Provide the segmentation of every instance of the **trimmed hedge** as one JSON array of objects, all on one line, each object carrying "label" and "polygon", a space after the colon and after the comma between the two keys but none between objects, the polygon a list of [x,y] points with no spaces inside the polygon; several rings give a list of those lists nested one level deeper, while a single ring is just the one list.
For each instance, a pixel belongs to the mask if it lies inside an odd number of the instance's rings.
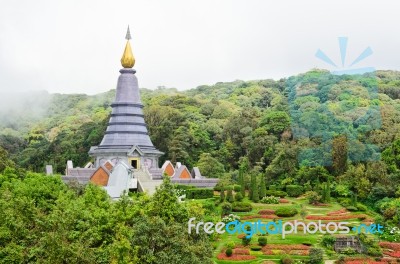
[{"label": "trimmed hedge", "polygon": [[287,185],[286,188],[286,194],[287,192],[288,196],[293,197],[297,197],[301,195],[304,191],[302,186],[298,185]]},{"label": "trimmed hedge", "polygon": [[234,202],[232,205],[232,211],[235,212],[250,212],[252,209],[252,207],[250,203],[246,202]]},{"label": "trimmed hedge", "polygon": [[266,196],[274,196],[278,197],[283,198],[288,195],[287,194],[287,193],[283,191],[269,190],[266,191]]},{"label": "trimmed hedge", "polygon": [[176,184],[175,187],[177,189],[184,190],[193,189],[196,187],[188,185]]},{"label": "trimmed hedge", "polygon": [[236,192],[240,192],[241,190],[241,185],[239,185],[235,184],[234,186],[233,184],[233,190]]},{"label": "trimmed hedge", "polygon": [[189,199],[201,199],[212,198],[213,196],[213,191],[212,189],[202,188],[197,188],[195,189],[187,189],[186,192],[186,198]]},{"label": "trimmed hedge", "polygon": [[249,248],[253,251],[261,251],[262,247],[260,246],[252,246]]},{"label": "trimmed hedge", "polygon": [[263,236],[260,236],[258,239],[258,244],[259,246],[263,246],[267,245],[267,237]]},{"label": "trimmed hedge", "polygon": [[275,215],[279,216],[280,217],[291,217],[297,214],[299,212],[295,209],[297,208],[289,207],[282,207],[275,210]]},{"label": "trimmed hedge", "polygon": [[235,200],[240,202],[241,201],[243,200],[243,195],[239,192],[238,191],[235,195]]}]

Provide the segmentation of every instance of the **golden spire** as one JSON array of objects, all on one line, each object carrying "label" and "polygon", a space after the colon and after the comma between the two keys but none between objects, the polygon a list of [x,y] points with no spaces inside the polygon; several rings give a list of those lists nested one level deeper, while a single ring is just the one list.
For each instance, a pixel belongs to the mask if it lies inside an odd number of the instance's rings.
[{"label": "golden spire", "polygon": [[126,35],[127,42],[125,48],[123,55],[121,59],[121,65],[125,68],[131,68],[134,66],[135,62],[135,58],[134,58],[130,44],[130,42],[131,36],[129,26],[128,27]]}]

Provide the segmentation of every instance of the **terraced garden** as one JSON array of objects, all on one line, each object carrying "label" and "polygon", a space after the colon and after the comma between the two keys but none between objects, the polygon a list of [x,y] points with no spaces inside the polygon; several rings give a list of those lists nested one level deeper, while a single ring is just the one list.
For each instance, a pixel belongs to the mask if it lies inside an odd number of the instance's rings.
[{"label": "terraced garden", "polygon": [[[283,263],[287,264],[296,263],[300,263],[310,259],[310,254],[317,254],[321,252],[325,263],[332,263],[334,262],[351,264],[366,263],[376,264],[383,263],[397,263],[397,259],[400,258],[400,243],[378,242],[378,236],[369,234],[364,237],[378,245],[383,253],[381,257],[372,257],[365,254],[359,254],[355,252],[347,252],[340,254],[334,251],[332,246],[330,247],[325,245],[324,234],[317,232],[313,234],[304,234],[300,225],[297,234],[289,234],[283,239],[281,234],[268,235],[254,234],[250,241],[244,242],[246,234],[230,234],[226,233],[214,236],[213,247],[214,245],[214,263],[220,264],[233,263]],[[240,222],[255,222],[260,221],[264,223],[271,221],[277,221],[281,220],[285,222],[297,220],[305,223],[316,222],[320,219],[322,223],[333,222],[349,222],[347,226],[351,228],[363,224],[371,225],[375,216],[373,212],[368,210],[364,211],[356,211],[350,212],[343,207],[339,203],[333,202],[328,204],[310,205],[306,198],[288,198],[280,200],[279,204],[274,204],[252,203],[252,210],[248,212],[231,212],[240,217]],[[295,208],[298,213],[293,216],[284,217],[276,215],[275,213],[283,208]],[[349,234],[343,235],[336,233],[332,235],[333,237],[354,236],[357,234],[351,230]],[[259,243],[261,236],[266,238],[266,245]],[[250,202],[246,198],[244,202]],[[232,249],[230,253],[228,248]]]}]

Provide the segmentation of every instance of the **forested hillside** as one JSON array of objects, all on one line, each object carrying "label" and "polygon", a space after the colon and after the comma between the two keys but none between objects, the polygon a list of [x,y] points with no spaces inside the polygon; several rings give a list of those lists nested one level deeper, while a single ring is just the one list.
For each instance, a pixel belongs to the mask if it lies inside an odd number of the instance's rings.
[{"label": "forested hillside", "polygon": [[[372,195],[380,195],[384,192],[392,196],[398,191],[393,183],[400,180],[399,138],[400,134],[400,73],[392,71],[379,71],[373,76],[336,76],[322,70],[314,70],[307,73],[280,80],[238,81],[200,86],[194,89],[182,91],[170,88],[160,88],[155,90],[141,89],[142,100],[145,105],[145,117],[154,145],[165,153],[161,161],[168,159],[181,162],[191,167],[195,165],[200,167],[204,175],[211,177],[220,177],[227,181],[237,181],[239,166],[247,167],[249,173],[263,173],[269,183],[281,186],[294,183],[300,183],[312,188],[316,181],[325,181],[323,174],[338,177],[341,191],[354,191],[362,198]],[[67,160],[72,160],[76,166],[84,166],[90,159],[87,153],[91,146],[100,143],[108,120],[115,91],[92,96],[84,95],[41,94],[41,99],[31,100],[24,107],[36,110],[31,114],[29,109],[2,116],[0,145],[8,152],[12,160],[20,167],[41,172],[46,164],[52,164],[57,172],[63,173]],[[321,155],[330,162],[320,164]],[[376,93],[371,93],[370,87],[377,88]],[[304,133],[299,130],[299,125],[308,132]],[[306,151],[318,148],[319,152]],[[330,141],[325,139],[327,131]],[[323,146],[327,141],[331,146]],[[335,120],[328,123],[322,120]]]}]

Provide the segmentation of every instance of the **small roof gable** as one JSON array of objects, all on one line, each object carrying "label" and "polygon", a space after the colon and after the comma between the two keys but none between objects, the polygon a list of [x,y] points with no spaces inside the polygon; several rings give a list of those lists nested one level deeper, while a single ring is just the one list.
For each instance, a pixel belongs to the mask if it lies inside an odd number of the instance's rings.
[{"label": "small roof gable", "polygon": [[161,169],[162,169],[162,174],[166,173],[169,176],[173,176],[175,173],[175,169],[171,162],[168,160],[166,161],[165,161]]},{"label": "small roof gable", "polygon": [[192,177],[189,171],[185,165],[181,165],[175,172],[173,176],[171,177],[175,179],[184,178],[192,178]]},{"label": "small roof gable", "polygon": [[192,178],[199,179],[203,178],[203,176],[202,176],[198,167],[193,167],[192,172],[191,170],[191,174]]},{"label": "small roof gable", "polygon": [[140,156],[143,156],[144,154],[142,150],[141,150],[139,146],[136,145],[134,146],[129,150],[127,154],[128,156],[132,156],[133,155],[136,150]]}]

